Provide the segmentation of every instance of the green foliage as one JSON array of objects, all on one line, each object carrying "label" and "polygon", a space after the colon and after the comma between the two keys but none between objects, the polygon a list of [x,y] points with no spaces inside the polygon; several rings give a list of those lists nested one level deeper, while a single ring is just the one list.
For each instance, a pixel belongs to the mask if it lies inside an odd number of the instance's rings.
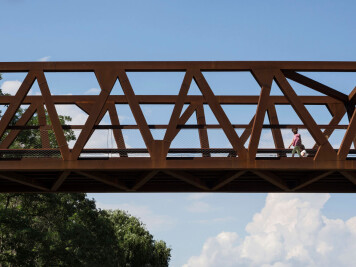
[{"label": "green foliage", "polygon": [[0,194],[0,266],[133,266],[168,266],[171,249],[162,241],[155,241],[152,236],[138,219],[122,211],[109,211],[97,210],[94,201],[86,198],[85,194]]},{"label": "green foliage", "polygon": [[167,266],[170,259],[170,253],[171,249],[166,246],[165,242],[153,240],[153,236],[146,230],[144,225],[136,218],[127,214],[126,212],[119,210],[109,212],[110,219],[114,226],[115,235],[118,240],[119,250],[122,254],[119,261],[120,266],[125,266],[126,263],[130,263],[130,266]]}]

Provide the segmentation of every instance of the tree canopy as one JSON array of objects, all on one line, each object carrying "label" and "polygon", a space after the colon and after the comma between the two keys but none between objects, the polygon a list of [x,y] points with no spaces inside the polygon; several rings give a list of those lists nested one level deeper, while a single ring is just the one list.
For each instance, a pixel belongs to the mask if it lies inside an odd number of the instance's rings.
[{"label": "tree canopy", "polygon": [[155,241],[152,236],[138,219],[121,210],[110,211],[98,210],[93,200],[89,200],[85,194],[73,194],[57,193],[55,194],[0,194],[0,258],[1,266],[168,266],[171,249],[162,241]]}]

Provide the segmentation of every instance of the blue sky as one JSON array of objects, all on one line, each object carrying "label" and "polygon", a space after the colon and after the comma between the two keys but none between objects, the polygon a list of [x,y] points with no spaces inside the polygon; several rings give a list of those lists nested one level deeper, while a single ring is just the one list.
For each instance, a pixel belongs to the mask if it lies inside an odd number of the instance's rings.
[{"label": "blue sky", "polygon": [[[323,60],[356,61],[356,24],[355,19],[356,1],[350,1],[201,1],[115,1],[111,0],[89,1],[0,0],[0,21],[2,25],[0,35],[0,61],[79,61],[154,60]],[[317,255],[328,250],[326,244],[336,244],[348,234],[350,247],[355,246],[356,236],[349,226],[354,224],[356,194],[312,195],[296,195],[238,194],[88,194],[96,199],[100,208],[122,208],[141,218],[157,239],[163,239],[173,248],[171,266],[222,266],[238,266],[236,259],[249,259],[240,266],[279,263],[292,266],[313,266],[311,259],[317,262]],[[53,94],[98,94],[98,86],[93,74],[54,74],[46,76]],[[137,94],[176,94],[183,74],[156,74],[152,75],[131,73],[129,77]],[[207,74],[206,78],[217,94],[228,94],[232,92],[243,94],[258,93],[255,82],[247,77],[228,75]],[[255,252],[261,251],[257,241],[269,237],[280,240],[279,233],[283,233],[283,239],[297,245],[287,256],[280,254],[264,262],[248,253],[250,247]],[[321,81],[346,93],[355,86],[356,74],[310,74]],[[301,247],[308,242],[279,230],[270,235],[271,229],[279,225],[293,225],[299,226],[310,234],[310,242],[321,250],[306,257]],[[299,207],[284,224],[277,220],[273,209],[279,205],[286,208]],[[23,80],[24,74],[5,74],[1,86],[10,90]],[[159,123],[168,118],[155,115],[160,112],[153,107],[145,107],[144,112],[148,119]],[[348,252],[340,245],[339,250],[335,247],[328,252],[331,256],[328,264],[334,263],[340,266],[348,266],[347,263],[338,262],[333,255]],[[63,107],[60,111],[72,114],[77,122],[87,119],[83,113]],[[310,228],[302,223],[305,214],[314,214],[314,222],[321,222]],[[127,125],[133,122],[128,110],[124,107],[118,112]],[[141,147],[137,133],[126,140],[133,146]],[[266,225],[257,218],[273,223],[258,231],[256,225]],[[330,119],[316,114],[321,110],[314,110],[317,118],[326,122]],[[304,88],[296,88],[300,93],[315,94]],[[241,117],[241,123],[248,123],[250,116]],[[223,244],[227,251],[224,256],[218,244]],[[240,81],[238,91],[232,85],[236,80]],[[272,242],[289,247],[286,241]],[[216,146],[225,146],[224,141],[217,141]],[[227,111],[233,120],[235,110]],[[108,137],[103,142],[108,144],[113,141]],[[183,136],[181,140],[186,142],[190,137]],[[333,229],[333,239],[327,233]],[[275,251],[283,250],[276,245]],[[334,144],[340,142],[335,136]],[[39,92],[34,86],[33,93]],[[207,115],[212,122],[214,117]],[[285,115],[289,111],[281,110]],[[289,122],[292,117],[285,117]],[[208,256],[218,255],[213,259]],[[302,230],[294,230],[301,234]]]}]

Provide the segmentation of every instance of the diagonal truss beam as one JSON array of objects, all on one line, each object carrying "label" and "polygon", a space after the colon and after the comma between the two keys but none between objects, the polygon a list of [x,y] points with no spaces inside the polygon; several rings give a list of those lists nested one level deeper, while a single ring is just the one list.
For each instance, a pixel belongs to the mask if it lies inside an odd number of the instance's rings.
[{"label": "diagonal truss beam", "polygon": [[309,132],[320,147],[317,152],[314,159],[317,160],[336,160],[336,154],[329,142],[318,127],[316,123],[306,108],[300,100],[295,92],[281,71],[276,71],[275,77],[278,85],[281,90],[289,101],[296,112],[300,118],[307,128]]},{"label": "diagonal truss beam", "polygon": [[113,178],[105,176],[101,174],[96,174],[92,172],[80,171],[78,171],[74,172],[82,176],[95,180],[124,191],[128,191],[129,189],[124,183],[117,180],[117,178]]},{"label": "diagonal truss beam", "polygon": [[[170,145],[172,141],[178,132],[176,130],[179,120],[181,120],[180,115],[182,111],[184,105],[184,101],[186,97],[192,81],[193,77],[192,73],[188,70],[185,74],[176,102],[173,109],[172,113],[164,138],[165,143],[167,144],[165,148],[165,156],[167,155]],[[192,114],[188,117],[189,120],[189,118]]]},{"label": "diagonal truss beam", "polygon": [[69,160],[70,156],[70,153],[68,145],[62,128],[61,123],[52,98],[45,76],[43,72],[40,71],[36,73],[37,81],[38,79],[38,84],[42,94],[42,96],[46,105],[47,110],[52,126],[62,157],[65,160]]},{"label": "diagonal truss beam", "polygon": [[49,189],[48,188],[37,181],[31,178],[26,177],[20,174],[14,173],[1,173],[0,171],[0,178],[1,178],[14,182],[21,184],[37,189],[41,191],[49,191]]},{"label": "diagonal truss beam", "polygon": [[[329,126],[334,126],[338,125],[345,114],[346,112],[346,110],[343,104],[339,103],[341,104],[336,104],[328,105],[329,110],[333,117],[329,123]],[[336,128],[328,128],[323,131],[324,136],[327,138],[331,136],[335,129]],[[313,147],[313,149],[317,149],[318,145],[316,143]]]},{"label": "diagonal truss beam", "polygon": [[296,82],[315,90],[321,93],[334,98],[345,103],[349,100],[347,95],[340,92],[321,83],[314,80],[303,75],[291,70],[283,70],[285,77]]},{"label": "diagonal truss beam", "polygon": [[118,75],[117,71],[114,69],[99,68],[95,70],[95,74],[99,83],[101,90],[100,94],[97,98],[96,104],[92,108],[88,118],[83,129],[80,134],[73,148],[72,155],[72,160],[78,159],[82,150],[89,139],[93,131],[93,127],[98,119],[104,108],[106,102],[112,90],[117,79]]},{"label": "diagonal truss beam", "polygon": [[53,184],[51,188],[51,191],[57,191],[61,185],[62,185],[66,178],[70,175],[71,171],[63,171],[59,176],[58,178]]},{"label": "diagonal truss beam", "polygon": [[351,182],[356,185],[356,176],[355,172],[345,171],[340,171],[341,174]]},{"label": "diagonal truss beam", "polygon": [[344,137],[340,146],[339,150],[337,154],[339,160],[344,160],[346,159],[350,149],[351,145],[355,138],[356,134],[356,109],[355,109]]},{"label": "diagonal truss beam", "polygon": [[243,171],[239,171],[232,174],[229,174],[225,177],[217,181],[217,183],[213,186],[212,190],[214,191],[219,189],[226,185],[235,180],[247,172],[246,170],[241,170]]},{"label": "diagonal truss beam", "polygon": [[[16,123],[15,125],[18,126],[23,126],[27,124],[28,122],[32,117],[36,111],[36,104],[33,103],[28,107],[21,117]],[[13,142],[16,138],[20,132],[22,130],[11,130],[1,143],[0,146],[1,149],[8,148]]]},{"label": "diagonal truss beam", "polygon": [[196,187],[200,189],[207,191],[211,189],[200,179],[186,172],[181,171],[177,171],[163,170],[162,172],[167,174],[178,179],[183,181]]},{"label": "diagonal truss beam", "polygon": [[[276,149],[285,149],[283,138],[281,131],[282,130],[278,128],[275,128],[271,129],[273,139],[275,146]],[[267,112],[270,124],[275,125],[279,125],[279,122],[277,112],[275,106],[276,105],[270,105],[267,110]],[[286,156],[286,153],[279,153],[279,156]]]},{"label": "diagonal truss beam", "polygon": [[[120,124],[119,119],[116,108],[114,103],[108,103],[108,111],[112,125],[119,126]],[[124,139],[123,134],[121,129],[115,129],[114,128],[113,133],[117,147],[119,148],[117,149],[126,149],[126,145]],[[119,153],[120,157],[128,157],[127,152],[123,151],[120,151]]]},{"label": "diagonal truss beam", "polygon": [[328,171],[309,179],[306,181],[293,188],[292,191],[297,191],[307,186],[320,180],[321,179],[326,177],[330,175],[336,171]]},{"label": "diagonal truss beam", "polygon": [[25,97],[31,88],[36,78],[35,72],[34,71],[30,71],[25,78],[17,92],[5,112],[0,121],[0,138],[3,136],[7,127],[18,110]]},{"label": "diagonal truss beam", "polygon": [[253,170],[252,172],[261,178],[274,185],[282,190],[288,192],[292,190],[287,186],[287,185],[284,180],[279,177],[276,175],[268,171],[259,171]]},{"label": "diagonal truss beam", "polygon": [[136,182],[134,186],[129,190],[131,191],[136,191],[143,186],[156,175],[160,171],[156,170],[148,173],[146,173],[139,178]]},{"label": "diagonal truss beam", "polygon": [[247,151],[236,132],[218,101],[216,97],[204,77],[200,70],[194,70],[193,73],[195,81],[215,116],[232,146],[241,160],[246,159],[248,155]]},{"label": "diagonal truss beam", "polygon": [[268,105],[269,99],[272,83],[274,76],[274,71],[268,70],[252,70],[253,75],[261,87],[261,91],[256,111],[255,117],[252,128],[251,136],[248,148],[249,158],[253,160],[256,156],[257,151],[260,139],[262,128],[266,112]]},{"label": "diagonal truss beam", "polygon": [[138,126],[146,146],[151,156],[153,155],[153,137],[146,120],[141,109],[138,101],[132,88],[131,84],[125,71],[126,70],[120,69],[118,72],[118,76],[121,86],[129,104],[130,108]]}]

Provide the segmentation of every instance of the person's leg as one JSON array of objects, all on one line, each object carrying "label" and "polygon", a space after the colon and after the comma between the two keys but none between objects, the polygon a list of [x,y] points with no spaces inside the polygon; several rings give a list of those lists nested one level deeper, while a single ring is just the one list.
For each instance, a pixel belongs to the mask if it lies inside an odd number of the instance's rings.
[{"label": "person's leg", "polygon": [[292,151],[292,157],[294,157],[295,152],[296,154],[296,149],[297,147],[295,145]]},{"label": "person's leg", "polygon": [[301,157],[301,153],[300,148],[299,146],[294,146],[293,150],[292,151],[292,157],[294,157],[294,155],[296,152],[299,156],[300,157]]},{"label": "person's leg", "polygon": [[299,146],[294,147],[296,148],[296,151],[300,158],[301,156],[301,150]]}]

